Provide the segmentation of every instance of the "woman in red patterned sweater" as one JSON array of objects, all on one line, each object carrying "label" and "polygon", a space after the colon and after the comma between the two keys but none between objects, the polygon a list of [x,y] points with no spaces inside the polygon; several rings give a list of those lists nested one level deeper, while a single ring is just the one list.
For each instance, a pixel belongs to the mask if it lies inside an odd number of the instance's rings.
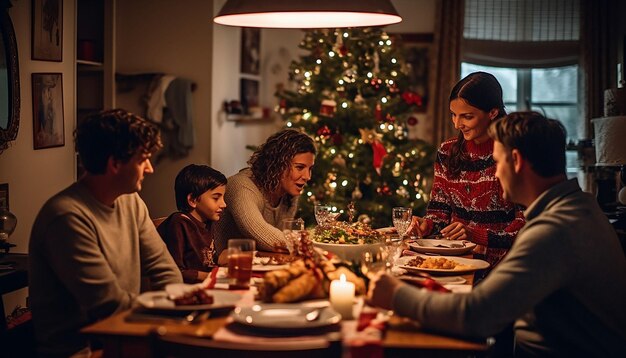
[{"label": "woman in red patterned sweater", "polygon": [[522,208],[503,199],[501,187],[495,175],[496,166],[492,157],[493,141],[487,134],[487,130],[492,120],[506,115],[502,97],[502,89],[495,76],[484,72],[475,72],[462,79],[453,88],[449,98],[451,116],[455,127],[459,132],[458,136],[442,143],[438,151],[435,166],[435,177],[425,218],[414,217],[411,230],[419,236],[439,232],[446,238],[454,240],[469,240],[477,244],[475,256],[486,259],[492,267],[499,262],[511,246],[518,232],[525,223]]}]

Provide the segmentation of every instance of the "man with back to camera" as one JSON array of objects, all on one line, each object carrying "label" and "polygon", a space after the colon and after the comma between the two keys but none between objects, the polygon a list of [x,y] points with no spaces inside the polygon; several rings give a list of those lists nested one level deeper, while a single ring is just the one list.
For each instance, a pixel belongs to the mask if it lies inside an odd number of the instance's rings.
[{"label": "man with back to camera", "polygon": [[152,288],[161,289],[167,284],[182,282],[181,274],[152,223],[146,205],[137,193],[141,188],[144,175],[154,172],[149,157],[162,146],[158,129],[146,120],[126,111],[118,109],[98,113],[88,117],[77,127],[75,135],[76,148],[86,172],[79,180],[47,201],[39,212],[32,229],[29,247],[30,302],[39,352],[42,356],[87,356],[91,353],[88,340],[79,333],[80,328],[130,307],[139,293],[142,274],[148,277]]},{"label": "man with back to camera", "polygon": [[394,310],[398,314],[418,320],[426,328],[446,333],[486,338],[500,331],[509,323],[515,321],[516,356],[532,356],[536,355],[626,357],[626,260],[615,232],[592,195],[582,192],[576,179],[568,180],[565,173],[565,129],[558,121],[546,118],[535,112],[517,112],[491,124],[489,132],[494,141],[493,157],[497,164],[496,174],[504,191],[504,198],[527,207],[525,214],[527,222],[520,232],[510,252],[488,277],[467,294],[438,293],[411,287],[388,275],[380,275],[371,283],[368,298],[374,305]]}]

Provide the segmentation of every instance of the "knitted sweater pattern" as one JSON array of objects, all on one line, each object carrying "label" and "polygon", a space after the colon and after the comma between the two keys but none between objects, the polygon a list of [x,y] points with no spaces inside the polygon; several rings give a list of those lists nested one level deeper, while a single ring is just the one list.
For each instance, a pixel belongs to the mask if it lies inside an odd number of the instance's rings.
[{"label": "knitted sweater pattern", "polygon": [[518,232],[525,223],[522,208],[503,199],[502,194],[502,189],[495,175],[496,166],[492,156],[493,146],[492,138],[481,144],[476,144],[472,141],[465,141],[464,148],[467,159],[461,162],[461,173],[456,177],[451,177],[446,164],[452,146],[458,139],[454,138],[443,142],[438,151],[435,166],[435,176],[431,193],[431,198],[427,208],[426,218],[431,232],[438,232],[453,221],[463,223],[470,233],[470,239],[478,245],[475,253],[484,254],[486,259],[492,266],[498,263],[510,248]]}]

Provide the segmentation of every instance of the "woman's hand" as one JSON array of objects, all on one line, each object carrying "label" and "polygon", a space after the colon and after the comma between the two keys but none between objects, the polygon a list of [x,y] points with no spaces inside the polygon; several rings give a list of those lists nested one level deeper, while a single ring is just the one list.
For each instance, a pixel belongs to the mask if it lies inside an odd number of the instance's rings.
[{"label": "woman's hand", "polygon": [[427,231],[427,225],[428,227],[426,220],[423,219],[417,216],[413,216],[412,219],[410,226],[409,226],[405,235],[411,236],[412,235],[419,237],[423,237],[422,236],[427,234],[426,229]]},{"label": "woman's hand", "polygon": [[440,231],[443,237],[449,240],[470,240],[470,233],[468,229],[467,229],[465,225],[459,222],[454,222],[444,228]]},{"label": "woman's hand", "polygon": [[394,277],[383,272],[380,272],[370,280],[366,301],[370,305],[380,307],[386,309],[392,309],[393,300],[393,296],[396,290],[401,285],[401,281]]}]

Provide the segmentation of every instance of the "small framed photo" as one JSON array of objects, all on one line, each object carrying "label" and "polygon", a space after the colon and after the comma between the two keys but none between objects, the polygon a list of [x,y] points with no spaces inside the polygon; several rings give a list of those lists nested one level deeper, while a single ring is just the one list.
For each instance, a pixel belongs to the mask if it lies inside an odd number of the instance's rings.
[{"label": "small framed photo", "polygon": [[33,110],[33,131],[34,149],[39,149],[62,146],[65,144],[64,129],[63,94],[61,73],[32,73],[32,80]]},{"label": "small framed photo", "polygon": [[241,78],[240,87],[240,92],[241,102],[243,109],[246,114],[249,114],[251,108],[259,106],[259,81],[245,78]]},{"label": "small framed photo", "polygon": [[9,211],[9,187],[8,183],[3,183],[1,184],[0,185],[0,210],[4,210]]},{"label": "small framed photo", "polygon": [[241,73],[255,75],[260,75],[260,35],[261,33],[259,28],[253,28],[243,27],[241,30],[242,35],[241,44]]},{"label": "small framed photo", "polygon": [[40,60],[62,62],[63,21],[63,0],[32,0],[32,47],[31,56],[33,60]]}]

